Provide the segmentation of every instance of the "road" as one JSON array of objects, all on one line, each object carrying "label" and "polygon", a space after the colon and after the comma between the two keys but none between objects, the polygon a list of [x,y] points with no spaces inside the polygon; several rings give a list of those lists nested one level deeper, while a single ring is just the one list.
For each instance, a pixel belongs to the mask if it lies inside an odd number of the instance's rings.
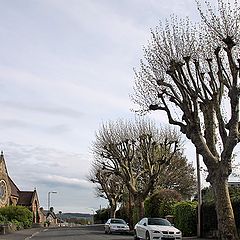
[{"label": "road", "polygon": [[43,231],[31,237],[31,240],[47,240],[45,239],[52,240],[119,240],[126,240],[133,239],[133,236],[129,235],[114,234],[108,235],[104,234],[104,231],[97,231],[86,228],[65,228],[51,229],[51,228]]},{"label": "road", "polygon": [[0,239],[5,240],[129,240],[129,239],[133,240],[133,236],[131,235],[113,234],[105,234],[102,227],[101,229],[97,228],[86,227],[82,226],[84,227],[72,228],[52,228],[40,229],[33,231],[32,229],[28,234],[27,230],[20,231],[10,234],[2,235],[1,234]]},{"label": "road", "polygon": [[[0,240],[129,240],[133,240],[133,235],[110,234],[111,235],[104,234],[103,226],[99,225],[93,226],[84,226],[76,228],[64,228],[66,227],[58,228],[49,228],[27,229],[4,235],[0,235]],[[184,237],[183,240],[196,240],[196,237]],[[202,238],[199,240],[208,240]]]}]

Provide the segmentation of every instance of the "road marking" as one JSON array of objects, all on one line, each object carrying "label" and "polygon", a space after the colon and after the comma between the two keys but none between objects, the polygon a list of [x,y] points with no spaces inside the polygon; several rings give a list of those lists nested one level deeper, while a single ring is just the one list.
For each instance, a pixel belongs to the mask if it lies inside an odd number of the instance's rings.
[{"label": "road marking", "polygon": [[34,233],[29,237],[28,237],[23,240],[28,240],[40,233],[39,231]]},{"label": "road marking", "polygon": [[[37,235],[41,232],[39,231],[34,233],[29,237],[28,237],[23,240],[28,240]],[[47,229],[42,230],[45,232],[49,230]],[[4,240],[4,239],[3,238],[3,240]]]}]

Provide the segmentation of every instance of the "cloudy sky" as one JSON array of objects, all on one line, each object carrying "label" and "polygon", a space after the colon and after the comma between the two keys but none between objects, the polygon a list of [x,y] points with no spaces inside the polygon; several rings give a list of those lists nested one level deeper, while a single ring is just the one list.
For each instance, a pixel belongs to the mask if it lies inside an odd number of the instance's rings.
[{"label": "cloudy sky", "polygon": [[[47,208],[47,196],[49,191],[57,191],[57,194],[51,194],[51,203],[56,211],[71,212],[88,212],[107,206],[106,200],[95,199],[93,185],[86,181],[92,159],[90,148],[96,131],[101,123],[110,120],[116,120],[120,118],[133,118],[134,114],[130,110],[133,106],[129,97],[133,91],[134,77],[133,68],[139,66],[139,61],[143,55],[142,48],[150,38],[150,29],[158,25],[159,19],[163,21],[172,14],[176,14],[182,17],[187,16],[196,20],[196,14],[194,0],[52,0],[0,0],[0,42],[1,46],[0,57],[0,107],[1,111],[0,122],[1,137],[0,142],[0,149],[4,151],[5,158],[10,176],[21,190],[30,190],[37,189],[42,207]],[[160,122],[166,121],[162,113],[152,116]]]}]

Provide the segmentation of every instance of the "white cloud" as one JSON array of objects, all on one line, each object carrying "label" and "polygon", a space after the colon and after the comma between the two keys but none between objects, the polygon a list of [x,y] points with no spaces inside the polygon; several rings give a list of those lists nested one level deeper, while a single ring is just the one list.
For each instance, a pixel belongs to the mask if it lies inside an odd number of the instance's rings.
[{"label": "white cloud", "polygon": [[57,175],[48,175],[44,177],[45,181],[51,182],[55,184],[64,184],[70,186],[79,186],[83,188],[88,188],[94,186],[91,183],[86,180],[82,179],[66,177]]}]

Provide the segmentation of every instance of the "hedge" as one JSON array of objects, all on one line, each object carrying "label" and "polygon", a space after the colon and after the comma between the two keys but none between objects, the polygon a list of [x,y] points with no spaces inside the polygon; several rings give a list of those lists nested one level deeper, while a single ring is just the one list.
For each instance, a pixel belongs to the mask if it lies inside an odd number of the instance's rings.
[{"label": "hedge", "polygon": [[33,213],[27,208],[23,206],[10,206],[6,207],[0,208],[0,215],[4,216],[4,219],[5,217],[7,221],[14,223],[18,222],[19,227],[21,224],[24,228],[28,228],[32,226],[33,217]]},{"label": "hedge", "polygon": [[181,230],[183,234],[183,236],[192,236],[196,235],[197,229],[197,212],[196,210],[197,206],[197,202],[192,202],[186,201],[188,202],[180,202],[175,204],[174,208],[175,226]]}]

